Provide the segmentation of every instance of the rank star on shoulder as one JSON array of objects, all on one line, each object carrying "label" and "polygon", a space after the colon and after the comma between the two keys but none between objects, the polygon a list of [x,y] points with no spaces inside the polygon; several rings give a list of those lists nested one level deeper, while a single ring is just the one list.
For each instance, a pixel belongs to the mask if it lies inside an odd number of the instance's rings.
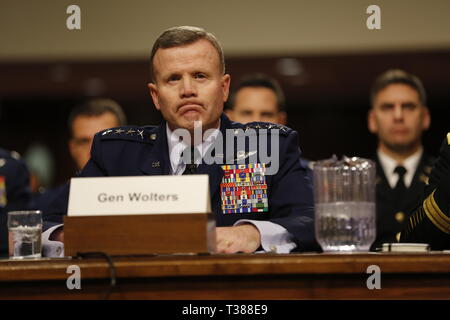
[{"label": "rank star on shoulder", "polygon": [[118,130],[117,128],[115,134],[120,134],[126,131],[124,130],[119,128]]},{"label": "rank star on shoulder", "polygon": [[105,131],[101,134],[104,135],[105,135],[113,131],[114,130],[109,129]]},{"label": "rank star on shoulder", "polygon": [[130,129],[126,132],[126,135],[134,135],[132,134],[136,132],[137,131]]}]

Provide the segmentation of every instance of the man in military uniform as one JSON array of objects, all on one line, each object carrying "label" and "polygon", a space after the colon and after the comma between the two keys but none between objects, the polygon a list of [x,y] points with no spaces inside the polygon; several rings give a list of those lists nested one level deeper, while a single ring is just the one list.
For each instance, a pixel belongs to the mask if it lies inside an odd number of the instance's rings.
[{"label": "man in military uniform", "polygon": [[440,150],[440,154],[432,169],[430,176],[429,183],[426,187],[420,204],[413,213],[401,234],[401,242],[420,243],[429,243],[432,250],[441,250],[450,249],[450,131],[443,142]]},{"label": "man in military uniform", "polygon": [[[232,120],[237,122],[244,123],[264,121],[282,125],[286,125],[287,121],[287,114],[285,110],[285,95],[278,81],[260,72],[255,74],[247,74],[240,80],[235,89],[231,94],[229,103],[227,103],[227,107],[224,112]],[[313,181],[312,164],[308,159],[300,158],[302,166],[306,167],[308,176],[311,182]]]},{"label": "man in military uniform", "polygon": [[382,243],[397,242],[404,224],[409,218],[408,213],[412,211],[421,195],[431,169],[433,158],[424,153],[421,139],[422,133],[430,127],[430,115],[427,107],[425,90],[420,80],[415,76],[401,70],[388,70],[379,76],[373,84],[371,92],[371,101],[372,107],[368,114],[368,126],[370,131],[378,136],[378,145],[376,158],[377,168],[376,192],[377,196],[377,237],[371,249],[379,248]]},{"label": "man in military uniform", "polygon": [[[94,98],[85,101],[73,109],[70,114],[68,120],[68,126],[70,138],[68,142],[69,151],[78,173],[86,164],[90,157],[90,151],[94,136],[98,132],[109,128],[126,125],[126,117],[121,107],[116,101],[106,98]],[[66,186],[62,185],[52,189],[46,190],[42,193],[33,195],[33,207],[43,211],[45,215],[48,210],[48,206],[61,191],[61,189]],[[46,229],[46,224],[43,228]]]},{"label": "man in military uniform", "polygon": [[235,90],[231,95],[228,107],[225,111],[226,114],[231,120],[242,123],[247,123],[257,121],[262,121],[286,125],[287,119],[287,115],[285,111],[285,101],[284,94],[278,82],[274,79],[270,78],[263,74],[246,74],[238,83]]},{"label": "man in military uniform", "polygon": [[31,193],[29,182],[29,172],[24,162],[20,160],[19,155],[15,152],[10,152],[0,148],[0,256],[8,255],[8,241],[7,218],[7,214],[9,211],[22,210],[27,209],[30,201]]},{"label": "man in military uniform", "polygon": [[[211,204],[216,220],[216,251],[224,253],[264,251],[287,252],[294,250],[308,250],[314,244],[313,209],[312,189],[306,178],[306,171],[299,161],[298,137],[296,132],[284,126],[265,123],[253,123],[245,125],[231,122],[222,112],[229,93],[230,77],[225,71],[223,52],[216,38],[202,29],[194,27],[175,27],[165,31],[154,44],[151,55],[152,82],[148,84],[155,107],[163,114],[164,122],[158,127],[121,127],[102,131],[95,136],[90,159],[79,176],[108,176],[209,174]],[[277,145],[279,152],[278,166],[273,175],[264,175],[265,165],[262,161],[260,148],[253,150],[251,144],[244,144],[244,150],[234,148],[232,156],[216,153],[213,157],[226,159],[225,165],[219,163],[207,164],[203,162],[197,165],[185,161],[184,152],[190,148],[190,154],[203,154],[214,144],[211,140],[226,136],[230,129],[238,134],[247,131],[260,141],[264,130],[269,136],[278,135]],[[194,126],[198,120],[201,124],[202,133],[209,129],[211,134],[197,145],[194,141],[189,141],[190,146],[180,151],[176,129],[183,129],[194,135]],[[236,175],[250,178],[254,188],[239,187]],[[238,193],[236,201],[226,202],[230,192]],[[266,143],[269,151],[277,150],[269,138]],[[235,166],[237,159],[247,160],[242,167]],[[250,162],[252,155],[256,155],[255,162]],[[67,192],[63,199],[67,206]],[[248,201],[257,198],[257,202]]]}]

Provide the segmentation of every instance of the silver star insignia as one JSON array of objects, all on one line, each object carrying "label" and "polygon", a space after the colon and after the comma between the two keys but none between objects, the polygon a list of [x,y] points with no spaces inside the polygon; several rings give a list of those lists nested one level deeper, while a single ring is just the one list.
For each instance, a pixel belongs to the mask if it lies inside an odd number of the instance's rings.
[{"label": "silver star insignia", "polygon": [[113,131],[114,130],[109,129],[105,131],[101,134],[104,135],[105,135]]},{"label": "silver star insignia", "polygon": [[117,128],[115,134],[122,134],[120,133],[125,132],[125,130],[119,128],[118,130]]},{"label": "silver star insignia", "polygon": [[136,130],[138,131],[138,135],[141,136],[142,139],[144,139],[143,134],[144,130]]},{"label": "silver star insignia", "polygon": [[126,135],[130,135],[129,134],[131,135],[135,132],[137,131],[130,129],[126,132]]}]

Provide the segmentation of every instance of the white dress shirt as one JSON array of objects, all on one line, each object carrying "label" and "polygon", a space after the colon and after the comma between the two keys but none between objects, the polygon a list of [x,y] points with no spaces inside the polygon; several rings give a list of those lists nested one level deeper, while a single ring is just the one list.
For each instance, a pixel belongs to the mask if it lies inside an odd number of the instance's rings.
[{"label": "white dress shirt", "polygon": [[[288,253],[296,247],[293,237],[285,228],[280,225],[267,221],[242,219],[235,222],[234,226],[250,223],[254,225],[259,231],[261,238],[261,246],[265,252]],[[182,175],[186,167],[186,163],[183,163],[181,155],[183,151],[189,145],[183,141],[180,141],[180,136],[176,134],[169,128],[168,124],[166,124],[166,128],[169,154],[171,165],[171,175]],[[216,129],[210,133],[202,143],[194,146],[202,157],[207,153],[208,148],[212,146],[219,133],[219,129]]]},{"label": "white dress shirt", "polygon": [[394,171],[397,166],[403,166],[406,170],[404,178],[405,187],[409,188],[411,184],[423,153],[423,148],[421,147],[418,151],[406,159],[401,163],[399,163],[394,159],[390,157],[386,154],[379,150],[377,152],[379,160],[385,174],[387,180],[391,188],[393,189],[397,183],[400,176],[396,173]]}]

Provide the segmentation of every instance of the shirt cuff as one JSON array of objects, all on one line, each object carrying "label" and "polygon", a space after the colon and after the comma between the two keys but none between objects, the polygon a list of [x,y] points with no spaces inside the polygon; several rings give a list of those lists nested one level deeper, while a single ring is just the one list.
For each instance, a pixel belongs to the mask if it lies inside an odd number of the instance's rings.
[{"label": "shirt cuff", "polygon": [[238,226],[247,223],[254,225],[258,230],[260,234],[261,238],[261,246],[265,252],[282,253],[288,253],[297,247],[296,243],[293,240],[293,236],[282,226],[272,222],[268,221],[242,219],[237,221],[233,226]]},{"label": "shirt cuff", "polygon": [[49,240],[50,237],[53,232],[63,226],[63,224],[59,224],[52,227],[43,232],[41,237],[42,245],[42,255],[45,257],[64,257],[64,245],[62,242]]}]

